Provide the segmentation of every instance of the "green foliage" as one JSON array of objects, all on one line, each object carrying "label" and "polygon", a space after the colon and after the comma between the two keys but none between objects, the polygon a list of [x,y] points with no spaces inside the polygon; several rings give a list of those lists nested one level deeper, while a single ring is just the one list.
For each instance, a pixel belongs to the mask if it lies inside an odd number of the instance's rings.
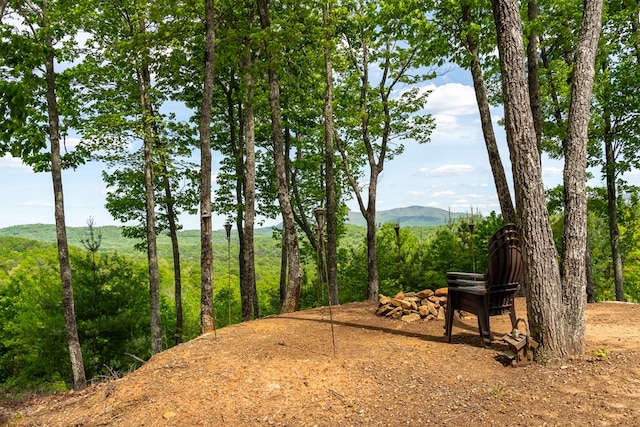
[{"label": "green foliage", "polygon": [[[502,219],[493,212],[488,218],[475,218],[474,233],[470,234],[468,218],[460,218],[440,227],[426,229],[418,227],[407,228],[399,227],[397,236],[394,223],[383,223],[377,232],[378,266],[381,294],[392,295],[400,291],[417,291],[428,288],[433,289],[446,286],[446,271],[474,271],[474,259],[476,272],[484,272],[486,268],[488,239],[502,224]],[[348,248],[342,248],[339,252],[339,282],[341,303],[366,299],[367,283],[366,240],[359,245]]]},{"label": "green foliage", "polygon": [[[59,388],[61,384],[72,382],[66,344],[61,291],[56,250],[54,244],[44,244],[12,237],[0,237],[0,348],[0,383],[6,387],[33,387],[48,384],[48,388]],[[146,359],[150,354],[147,287],[146,282],[147,273],[143,264],[133,262],[119,255],[100,254],[94,258],[82,250],[74,248],[70,251],[74,278],[74,295],[79,336],[82,344],[86,372],[90,379],[119,372],[124,372],[138,366],[137,362],[124,354],[125,351]]]},{"label": "green foliage", "polygon": [[[324,48],[330,44],[334,53],[336,131],[356,182],[365,176],[370,155],[379,156],[377,167],[402,152],[405,141],[427,142],[435,122],[423,109],[429,92],[417,88],[433,76],[431,68],[449,60],[465,67],[469,64],[467,34],[477,39],[484,68],[495,64],[495,35],[489,3],[485,0],[462,2],[345,0],[334,6],[329,26],[323,26],[321,9],[314,2],[288,0],[271,4],[272,24],[268,30],[260,30],[251,2],[218,3],[216,78],[212,124],[212,148],[221,154],[215,206],[220,213],[241,215],[245,92],[243,71],[254,77],[258,176],[258,213],[274,217],[276,209],[264,55],[268,46],[279,78],[291,187],[298,216],[304,221],[323,198],[323,144]],[[195,131],[193,124],[162,113],[170,102],[181,102],[198,114],[202,89],[202,17],[191,2],[100,2],[50,1],[45,29],[39,2],[9,4],[14,20],[5,20],[0,28],[0,155],[10,153],[41,171],[49,167],[47,144],[48,125],[42,68],[47,51],[44,34],[52,35],[56,63],[68,67],[56,75],[62,134],[79,133],[84,143],[64,158],[64,166],[74,166],[90,155],[116,167],[104,176],[108,186],[119,189],[108,196],[108,207],[116,219],[144,224],[140,142],[143,127],[137,74],[146,69],[154,76],[150,96],[153,109],[154,153],[158,215],[162,320],[165,346],[173,344],[175,311],[170,240],[163,232],[169,203],[182,212],[195,206],[197,174],[191,160]],[[0,236],[21,236],[52,243],[42,243],[10,237],[0,237],[0,382],[6,386],[46,385],[51,389],[63,389],[70,381],[53,226],[37,225],[0,229]],[[144,358],[150,356],[148,291],[146,262],[120,234],[123,228],[101,227],[99,244],[82,229],[69,229],[73,270],[77,322],[88,376],[95,378],[129,370],[137,365],[125,352]],[[640,301],[640,202],[636,190],[624,185],[624,173],[640,166],[638,55],[637,4],[627,1],[607,2],[593,99],[589,154],[592,165],[614,167],[620,195],[617,201],[627,300]],[[502,223],[499,216],[472,217],[476,228],[470,233],[469,218],[457,218],[440,227],[411,226],[415,209],[409,208],[383,218],[377,237],[380,292],[388,294],[445,286],[446,270],[483,271],[486,266],[487,240]],[[535,29],[541,36],[541,90],[543,114],[543,148],[553,156],[562,156],[577,34],[581,2],[541,2],[539,20],[525,23],[525,33]],[[221,327],[241,320],[237,240],[233,240],[229,270],[224,231],[213,232],[216,325]],[[606,190],[593,188],[589,198],[589,244],[597,300],[613,299],[612,269],[608,244]],[[367,256],[364,229],[346,224],[339,251],[340,302],[360,301],[367,298]],[[199,334],[200,288],[199,231],[180,232],[185,340]],[[262,316],[279,312],[280,251],[269,230],[257,230],[255,244],[258,297]],[[317,263],[306,246],[301,308],[324,305],[327,298],[325,286],[317,280]],[[556,243],[561,244],[563,192],[558,188],[549,191]],[[602,143],[615,143],[617,159],[603,161]],[[76,46],[75,35],[80,28],[88,35],[86,47]],[[347,192],[341,164],[336,168],[339,191]],[[123,229],[132,237],[146,236],[140,227]],[[469,5],[471,20],[460,19],[463,5]],[[142,20],[149,24],[145,32],[138,25]],[[173,192],[165,199],[165,183]],[[79,248],[88,241],[89,254]]]},{"label": "green foliage", "polygon": [[112,375],[112,372],[126,372],[139,365],[134,359],[124,355],[125,351],[144,359],[150,356],[150,334],[147,275],[145,266],[139,263],[133,263],[122,256],[115,254],[100,254],[94,258],[91,253],[83,254],[74,251],[72,257],[74,276],[74,295],[79,336],[83,349],[83,356],[87,378]]},{"label": "green foliage", "polygon": [[[76,10],[81,8],[69,8],[65,1],[26,3],[22,2],[10,2],[5,13],[12,19],[4,19],[0,24],[0,97],[0,155],[9,154],[20,159],[38,172],[50,170],[49,133],[50,119],[47,108],[51,106],[45,97],[47,82],[43,71],[49,54],[53,56],[54,66],[59,67],[61,63],[72,64],[81,53],[73,41],[78,31]],[[63,78],[64,73],[53,71],[55,81],[57,109],[61,138],[66,136],[69,122],[80,113],[62,94],[71,92],[68,79]],[[87,153],[81,150],[70,150],[62,153],[62,168],[76,167],[84,162]]]},{"label": "green foliage", "polygon": [[[56,382],[61,378],[70,380],[71,374],[66,352],[65,329],[62,307],[62,294],[57,268],[57,254],[54,245],[33,245],[13,239],[2,238],[0,257],[5,275],[0,285],[0,382],[8,386],[22,386]],[[14,259],[20,259],[10,269],[6,269]]]},{"label": "green foliage", "polygon": [[[0,229],[0,263],[0,382],[1,386],[42,387],[48,390],[64,388],[71,380],[62,314],[54,225],[35,225]],[[71,248],[78,325],[88,377],[96,379],[120,374],[138,366],[125,352],[144,359],[150,356],[148,291],[146,261],[114,227],[100,227],[94,231],[102,235],[100,250],[94,258],[85,249]],[[501,216],[492,213],[483,219],[476,215],[458,218],[438,227],[400,226],[396,236],[394,223],[383,223],[377,232],[380,282],[380,292],[386,294],[446,286],[445,273],[452,270],[473,271],[473,259],[478,272],[485,271],[488,239],[502,224]],[[216,326],[220,328],[229,324],[229,300],[231,304],[231,324],[241,321],[237,252],[237,237],[232,235],[230,267],[228,271],[226,234],[223,229],[213,232]],[[367,296],[367,257],[364,228],[348,225],[339,249],[339,294],[341,303],[366,300]],[[614,299],[606,214],[598,205],[602,205],[601,192],[593,191],[589,201],[589,240],[596,300]],[[269,229],[257,229],[255,242],[257,285],[261,316],[279,313],[280,246]],[[199,231],[191,230],[179,232],[183,262],[184,339],[188,340],[199,334],[200,292]],[[620,199],[619,212],[624,260],[626,297],[632,301],[640,301],[640,235],[638,198],[632,192]],[[173,346],[174,323],[173,283],[170,240],[160,234],[161,307],[164,346]],[[300,309],[326,305],[326,285],[318,283],[316,260],[311,257],[305,260]],[[70,228],[68,234],[78,247],[87,237],[85,228]],[[553,215],[553,227],[559,245],[562,215]],[[21,234],[45,240],[41,242],[14,237]],[[473,236],[468,227],[472,218],[474,223]]]},{"label": "green foliage", "polygon": [[[600,301],[615,300],[615,289],[608,220],[607,195],[606,188],[602,187],[588,188],[588,238],[591,261],[592,276],[595,290],[595,300]],[[638,274],[640,270],[640,248],[638,244],[640,235],[640,200],[637,187],[625,186],[626,191],[619,195],[617,199],[617,216],[620,233],[620,242],[624,276],[625,298],[630,301],[636,302],[640,301],[640,278]],[[562,247],[563,214],[564,205],[562,201],[563,187],[559,186],[547,191],[548,203],[548,209],[551,214],[551,222],[555,241],[560,254]]]}]

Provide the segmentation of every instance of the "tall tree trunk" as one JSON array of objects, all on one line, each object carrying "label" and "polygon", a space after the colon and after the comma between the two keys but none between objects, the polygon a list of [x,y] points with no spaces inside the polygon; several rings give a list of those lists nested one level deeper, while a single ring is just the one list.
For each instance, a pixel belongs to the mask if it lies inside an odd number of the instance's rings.
[{"label": "tall tree trunk", "polygon": [[243,309],[243,320],[250,320],[252,314],[254,319],[259,317],[259,306],[256,285],[254,239],[255,207],[256,177],[255,132],[255,120],[253,104],[254,100],[254,81],[251,72],[251,55],[250,50],[245,56],[242,66],[244,77],[245,92],[243,106],[244,121],[245,127],[244,137],[245,155],[243,174],[244,202],[244,225],[242,238],[241,265],[242,272],[241,279],[241,288],[243,295],[246,295],[248,309],[246,315],[244,296],[242,301]]},{"label": "tall tree trunk", "polygon": [[614,278],[616,301],[624,301],[623,265],[622,260],[620,242],[620,235],[617,217],[617,194],[615,164],[615,155],[612,141],[607,131],[605,137],[605,152],[606,164],[605,168],[606,172],[607,201],[608,221]]},{"label": "tall tree trunk", "polygon": [[[359,207],[361,213],[365,219],[367,230],[367,254],[368,282],[367,299],[371,301],[377,301],[379,293],[379,279],[377,263],[376,224],[376,215],[375,206],[376,200],[377,182],[381,169],[377,168],[374,163],[370,170],[368,197],[368,207],[365,207],[364,202],[357,183],[354,176],[349,169],[348,157],[344,145],[340,144],[340,140],[336,137],[337,146],[340,153],[347,178],[351,187],[354,191]],[[366,129],[366,118],[363,118],[363,129]]]},{"label": "tall tree trunk", "polygon": [[529,97],[534,123],[538,148],[538,151],[541,152],[542,129],[542,117],[541,100],[539,76],[538,49],[537,48],[537,35],[534,24],[538,16],[538,0],[528,0],[528,21],[530,25],[527,48],[527,63],[528,77]]},{"label": "tall tree trunk", "polygon": [[[376,227],[376,214],[375,210],[370,210],[365,217],[366,218],[367,238],[367,256],[368,278],[368,295],[367,297],[369,301],[378,301],[379,293],[379,278],[377,264],[377,256]],[[375,196],[370,194],[370,203],[372,196],[375,204]]]},{"label": "tall tree trunk", "polygon": [[283,233],[281,243],[281,262],[280,267],[279,288],[279,292],[281,307],[283,306],[286,298],[287,286],[287,269],[288,261],[286,241],[284,234],[287,231],[283,228],[282,233]]},{"label": "tall tree trunk", "polygon": [[334,169],[334,156],[335,150],[333,140],[334,131],[333,112],[333,68],[331,43],[332,39],[330,22],[332,10],[331,4],[327,4],[323,10],[323,25],[327,31],[325,53],[325,102],[324,115],[325,149],[325,183],[327,214],[326,218],[327,238],[326,257],[329,293],[329,301],[335,305],[339,304],[337,264],[337,216],[338,202],[336,194],[336,183]]},{"label": "tall tree trunk", "polygon": [[211,220],[212,215],[211,206],[211,125],[214,73],[215,13],[214,9],[215,5],[214,0],[205,0],[205,45],[203,90],[199,126],[201,159],[200,182],[201,253],[201,333],[207,333],[215,330],[215,322],[213,302],[213,277],[212,266],[213,256],[211,236],[212,228]]},{"label": "tall tree trunk", "polygon": [[[471,60],[470,66],[483,134],[498,197],[503,218],[506,223],[517,223],[515,211],[503,165],[501,160],[492,122],[489,103],[483,76],[477,40],[473,33],[470,30],[467,34],[467,45]],[[470,26],[473,22],[470,7],[467,2],[462,2],[462,13],[464,22]]]},{"label": "tall tree trunk", "polygon": [[175,345],[182,343],[183,325],[182,288],[181,281],[181,265],[178,236],[177,231],[176,215],[174,205],[174,201],[168,174],[166,156],[162,155],[161,157],[163,177],[163,182],[166,200],[165,205],[169,226],[169,233],[171,241],[173,261],[174,279],[174,294],[176,317]]},{"label": "tall tree trunk", "polygon": [[[607,193],[607,208],[608,224],[610,239],[610,246],[612,257],[612,264],[614,276],[614,285],[616,301],[624,301],[624,283],[623,266],[620,242],[620,234],[617,216],[618,216],[617,191],[617,158],[614,137],[615,139],[611,115],[606,103],[602,114],[604,122],[604,134],[603,138],[604,142],[605,162],[605,178]],[[602,72],[607,73],[609,66],[606,59],[602,62]]]},{"label": "tall tree trunk", "polygon": [[523,59],[525,55],[521,34],[522,30],[518,1],[513,0],[492,0],[493,9],[498,38],[507,138],[511,156],[517,209],[520,219],[519,223],[523,240],[524,279],[527,284],[527,310],[533,338],[541,344],[539,355],[551,358],[563,357],[564,353],[563,313],[560,272],[557,260],[558,254],[556,249],[550,224],[541,172],[541,165],[529,99],[526,74]]},{"label": "tall tree trunk", "polygon": [[585,333],[586,275],[585,252],[587,248],[587,212],[586,179],[588,134],[591,100],[595,71],[595,60],[601,27],[603,0],[585,0],[582,23],[575,55],[570,105],[567,128],[567,145],[565,153],[564,182],[565,209],[563,237],[562,270],[561,268],[563,302],[565,307],[564,318],[565,337],[564,352],[570,355],[582,354],[585,348]]},{"label": "tall tree trunk", "polygon": [[[155,193],[153,169],[153,148],[156,137],[153,128],[153,120],[150,96],[151,84],[151,77],[147,64],[142,64],[137,70],[138,85],[141,101],[143,128],[145,197],[147,253],[148,262],[151,315],[151,335],[152,355],[162,351],[162,336],[160,306],[160,285],[156,235],[155,204]],[[144,19],[140,18],[140,30],[142,34],[146,31]]]},{"label": "tall tree trunk", "polygon": [[[551,71],[551,65],[546,50],[542,49],[540,53],[542,59],[543,69],[547,71],[552,102],[552,114],[557,126],[560,128],[565,126],[564,117],[558,95],[558,91],[554,81],[553,75]],[[591,259],[587,240],[585,246],[586,251],[585,258],[585,271],[587,287],[586,294],[588,302],[594,302],[593,275],[592,277]],[[568,143],[568,138],[566,137],[561,141],[563,152],[566,152]],[[565,57],[570,56],[565,53]]]},{"label": "tall tree trunk", "polygon": [[[238,254],[240,269],[239,273],[240,285],[241,311],[242,321],[248,321],[254,319],[255,277],[254,272],[253,286],[245,280],[245,271],[243,257],[245,248],[243,220],[245,210],[244,191],[245,184],[244,155],[244,142],[242,132],[238,132],[236,113],[235,93],[237,92],[237,85],[235,79],[235,70],[231,70],[230,81],[228,87],[221,83],[227,102],[227,120],[229,128],[229,139],[235,163],[236,185],[235,191],[236,203],[236,222],[240,245],[240,250]],[[241,130],[245,118],[241,102],[237,107]],[[246,81],[248,71],[244,71],[249,66],[244,63],[248,60],[244,57],[240,67]],[[253,122],[249,131],[253,134],[249,138],[254,138]],[[254,173],[254,192],[255,196],[255,171]],[[253,241],[253,229],[250,233]],[[250,111],[253,120],[252,106]],[[254,158],[254,169],[255,167],[255,156]],[[254,203],[252,199],[252,209]],[[253,91],[253,88],[247,90]],[[252,225],[254,220],[252,217]]]},{"label": "tall tree trunk", "polygon": [[[136,68],[137,81],[140,97],[143,132],[145,202],[147,251],[149,278],[150,306],[151,314],[151,337],[152,355],[162,351],[162,336],[160,306],[160,285],[156,235],[155,204],[155,192],[153,168],[154,163],[153,159],[154,145],[156,138],[154,130],[153,115],[151,96],[151,76],[148,65],[148,52],[144,46],[139,62]],[[145,18],[141,16],[138,21],[139,34],[146,34],[146,23]]]},{"label": "tall tree trunk", "polygon": [[[297,234],[290,197],[284,154],[284,149],[281,111],[280,106],[280,93],[278,77],[273,65],[273,55],[267,45],[266,52],[266,60],[268,68],[269,92],[269,99],[273,132],[274,156],[278,197],[283,223],[283,235],[285,239],[284,244],[287,250],[288,266],[288,283],[285,298],[281,310],[282,314],[297,311],[300,296],[302,276],[302,272]],[[257,0],[262,29],[270,28],[270,19],[267,0]]]},{"label": "tall tree trunk", "polygon": [[[86,379],[81,348],[77,330],[72,282],[72,274],[67,241],[62,178],[62,165],[60,151],[59,117],[55,85],[54,56],[53,40],[47,31],[45,41],[48,50],[45,61],[46,75],[46,97],[48,113],[49,135],[51,146],[51,173],[54,195],[54,205],[59,266],[62,286],[63,304],[67,345],[69,352],[74,385],[75,389],[85,388]],[[48,30],[46,19],[46,3],[43,9],[45,16],[44,29]]]},{"label": "tall tree trunk", "polygon": [[181,265],[178,236],[177,215],[175,211],[175,202],[171,186],[171,182],[169,177],[168,160],[159,132],[157,124],[157,116],[151,104],[150,115],[153,125],[153,131],[155,139],[155,145],[158,149],[159,165],[161,169],[162,177],[161,179],[164,191],[164,206],[166,211],[169,228],[169,234],[171,242],[173,263],[174,279],[174,301],[176,313],[175,345],[182,343],[183,327],[182,287],[181,276]]},{"label": "tall tree trunk", "polygon": [[587,246],[585,252],[586,277],[586,285],[587,283],[586,289],[587,303],[595,303],[595,292],[593,278],[591,261],[590,248],[589,249],[588,238],[587,241]]},{"label": "tall tree trunk", "polygon": [[[377,167],[374,156],[369,131],[369,116],[367,112],[368,87],[369,83],[369,67],[368,46],[364,42],[362,48],[363,60],[363,73],[361,77],[360,100],[360,105],[362,116],[361,122],[362,136],[367,152],[370,174],[368,190],[368,197],[366,209],[361,205],[361,211],[366,220],[367,226],[367,254],[368,276],[368,300],[377,302],[379,294],[379,278],[377,262],[376,219],[376,205],[377,183],[379,175],[383,168]],[[382,92],[383,90],[385,81],[381,81],[380,86]],[[383,162],[384,156],[384,152],[380,156],[380,161]]]},{"label": "tall tree trunk", "polygon": [[[381,144],[379,165],[376,161],[369,133],[369,115],[367,110],[369,79],[369,48],[365,42],[361,46],[362,58],[362,64],[360,72],[360,93],[359,104],[361,112],[361,129],[362,139],[366,149],[370,175],[369,179],[367,205],[365,206],[354,178],[349,172],[346,153],[342,146],[340,150],[350,183],[356,195],[360,210],[367,223],[367,250],[368,284],[367,298],[371,301],[377,301],[379,293],[379,278],[377,262],[376,223],[376,200],[378,175],[382,172],[386,150],[386,137]],[[385,94],[384,87],[388,69],[384,71],[379,88],[384,99]],[[383,98],[382,100],[386,113],[388,113],[388,106]],[[385,114],[385,126],[388,126],[388,115]]]}]

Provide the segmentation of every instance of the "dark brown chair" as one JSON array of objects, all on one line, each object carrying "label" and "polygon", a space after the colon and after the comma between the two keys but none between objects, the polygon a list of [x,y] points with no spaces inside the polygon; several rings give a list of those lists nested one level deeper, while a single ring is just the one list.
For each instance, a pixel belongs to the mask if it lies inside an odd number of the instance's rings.
[{"label": "dark brown chair", "polygon": [[489,321],[490,316],[500,315],[509,312],[514,329],[517,322],[514,304],[514,297],[519,285],[522,271],[522,259],[519,235],[514,224],[506,224],[491,237],[489,244],[488,266],[485,274],[458,272],[447,272],[448,294],[445,329],[447,342],[451,342],[451,337],[454,315],[455,311],[462,310],[476,315],[478,319],[478,325],[479,331],[485,345],[491,346],[491,335]]}]

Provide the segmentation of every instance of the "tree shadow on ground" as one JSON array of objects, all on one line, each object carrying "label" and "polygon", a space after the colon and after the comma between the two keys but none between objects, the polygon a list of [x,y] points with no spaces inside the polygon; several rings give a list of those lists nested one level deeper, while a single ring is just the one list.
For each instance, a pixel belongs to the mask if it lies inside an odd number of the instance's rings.
[{"label": "tree shadow on ground", "polygon": [[[333,325],[347,327],[370,330],[389,334],[421,339],[426,341],[446,343],[446,338],[444,335],[444,325],[442,331],[442,335],[426,332],[421,332],[397,329],[368,323],[347,322],[338,320],[333,320]],[[478,328],[463,322],[454,320],[454,328],[458,329],[462,329],[469,332],[457,333],[453,335],[451,344],[461,344],[470,345],[475,347],[486,348],[478,332]],[[312,318],[296,316],[279,315],[273,318],[301,321],[313,322],[325,324],[331,324],[331,319],[325,318]],[[496,332],[491,332],[492,340],[498,338]],[[387,319],[381,318],[377,319],[383,321]],[[493,347],[497,344],[493,342]]]}]

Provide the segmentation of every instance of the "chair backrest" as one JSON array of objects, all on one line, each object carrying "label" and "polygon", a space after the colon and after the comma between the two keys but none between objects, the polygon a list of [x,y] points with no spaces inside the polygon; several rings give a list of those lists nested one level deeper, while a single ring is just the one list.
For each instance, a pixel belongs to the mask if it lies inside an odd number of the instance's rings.
[{"label": "chair backrest", "polygon": [[513,304],[513,299],[521,279],[522,271],[522,260],[520,240],[515,224],[506,224],[491,237],[489,245],[489,256],[487,278],[487,287],[489,295],[489,309],[491,314],[500,314]]}]

